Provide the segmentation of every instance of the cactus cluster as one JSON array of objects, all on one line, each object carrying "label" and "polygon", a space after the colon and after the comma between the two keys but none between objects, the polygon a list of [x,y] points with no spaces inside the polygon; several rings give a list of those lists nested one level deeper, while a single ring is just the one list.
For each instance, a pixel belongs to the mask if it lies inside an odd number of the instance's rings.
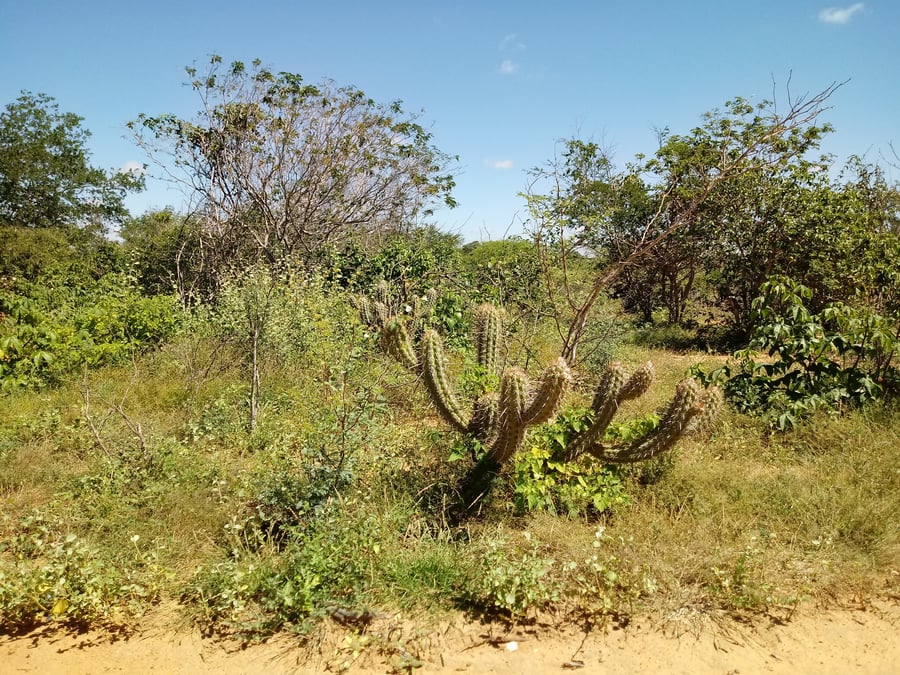
[{"label": "cactus cluster", "polygon": [[[544,423],[553,417],[573,380],[569,364],[561,357],[548,367],[536,383],[532,383],[522,369],[514,367],[503,369],[503,324],[501,310],[490,304],[482,304],[476,311],[472,337],[478,364],[485,373],[500,378],[499,392],[483,392],[468,405],[462,405],[455,393],[445,360],[442,340],[437,332],[429,329],[423,332],[418,350],[414,347],[410,332],[419,320],[421,308],[405,305],[405,315],[392,312],[388,300],[360,298],[357,303],[362,320],[378,331],[381,348],[406,367],[422,376],[432,402],[443,419],[456,431],[473,436],[488,448],[488,453],[472,471],[462,491],[468,508],[482,498],[502,466],[514,456],[522,444],[528,427]],[[662,415],[658,426],[646,435],[627,444],[607,445],[604,441],[606,431],[623,402],[637,398],[648,390],[653,380],[653,366],[648,363],[629,374],[622,365],[615,363],[608,366],[595,391],[592,404],[594,418],[590,427],[576,435],[553,461],[571,462],[586,454],[608,463],[637,462],[652,458],[670,449],[686,434],[710,428],[724,401],[718,389],[704,390],[691,378],[677,384],[675,395]]]},{"label": "cactus cluster", "polygon": [[488,457],[494,464],[501,465],[513,456],[519,447],[529,426],[540,424],[550,419],[556,411],[572,380],[570,369],[563,359],[559,359],[545,370],[539,381],[533,385],[523,370],[516,368],[503,369],[503,324],[501,311],[493,305],[486,303],[479,306],[476,311],[472,336],[478,364],[486,374],[500,378],[500,392],[484,392],[475,398],[468,407],[460,403],[450,379],[440,335],[432,329],[423,331],[418,354],[413,344],[407,322],[400,316],[387,314],[388,303],[360,298],[357,303],[362,320],[379,331],[379,343],[383,350],[406,367],[422,375],[431,400],[440,415],[454,430],[471,435],[489,448]]},{"label": "cactus cluster", "polygon": [[684,379],[677,385],[675,395],[664,411],[657,427],[645,435],[626,444],[606,445],[604,441],[605,432],[622,402],[638,397],[648,390],[653,378],[653,365],[649,362],[629,376],[622,364],[610,364],[595,392],[592,404],[594,419],[590,427],[573,438],[559,455],[556,461],[573,461],[586,452],[602,461],[612,463],[632,463],[646,460],[663,453],[672,448],[682,436],[709,430],[721,410],[723,403],[722,392],[716,388],[703,390],[693,378]]}]

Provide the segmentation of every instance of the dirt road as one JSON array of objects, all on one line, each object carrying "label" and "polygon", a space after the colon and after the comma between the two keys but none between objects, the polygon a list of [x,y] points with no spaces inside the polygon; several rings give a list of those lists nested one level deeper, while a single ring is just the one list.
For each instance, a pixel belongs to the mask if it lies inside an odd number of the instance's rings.
[{"label": "dirt road", "polygon": [[245,649],[229,648],[189,631],[177,631],[157,618],[132,637],[113,642],[103,634],[64,635],[59,633],[0,639],[0,674],[31,673],[70,675],[108,673],[222,674],[227,675],[262,673],[269,675],[347,671],[364,673],[395,672],[444,673],[523,675],[534,673],[648,673],[687,674],[814,673],[818,675],[833,673],[900,674],[900,603],[882,600],[862,607],[800,612],[784,624],[770,619],[744,623],[698,615],[670,616],[663,625],[634,619],[627,627],[598,629],[585,634],[577,629],[515,629],[507,632],[460,620],[424,631],[396,627],[400,624],[373,625],[369,635],[351,637],[339,631],[306,648],[287,636]]}]

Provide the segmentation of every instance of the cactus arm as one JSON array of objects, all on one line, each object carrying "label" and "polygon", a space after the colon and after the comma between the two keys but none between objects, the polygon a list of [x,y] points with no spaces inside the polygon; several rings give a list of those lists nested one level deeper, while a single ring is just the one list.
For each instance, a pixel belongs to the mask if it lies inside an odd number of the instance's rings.
[{"label": "cactus arm", "polygon": [[454,395],[444,361],[442,343],[438,333],[430,329],[424,334],[422,342],[423,362],[423,373],[427,389],[433,403],[447,423],[458,432],[465,433],[469,426],[465,421],[459,404]]},{"label": "cactus arm", "polygon": [[484,303],[477,308],[473,330],[473,340],[478,364],[482,366],[488,374],[500,375],[502,342],[502,319],[500,310],[492,304]]},{"label": "cactus arm", "polygon": [[648,362],[637,370],[629,377],[622,364],[614,363],[609,365],[595,393],[592,405],[595,415],[594,420],[589,428],[571,440],[561,457],[565,461],[573,461],[585,452],[596,453],[598,447],[602,447],[602,440],[608,427],[622,402],[637,398],[646,392],[652,383],[654,372],[652,364]]},{"label": "cactus arm", "polygon": [[419,363],[409,335],[403,323],[396,317],[386,322],[380,333],[380,342],[383,350],[403,365],[412,370],[418,369]]},{"label": "cactus arm", "polygon": [[653,458],[671,449],[687,432],[693,420],[702,415],[710,400],[702,391],[694,379],[685,379],[677,385],[675,395],[663,415],[659,425],[655,430],[627,446],[608,448],[596,443],[585,450],[595,457],[605,462],[616,463],[633,463]]},{"label": "cactus arm", "polygon": [[556,362],[547,368],[542,376],[539,386],[532,400],[522,414],[522,421],[528,425],[537,425],[548,421],[555,413],[572,380],[572,374],[564,359],[559,358]]},{"label": "cactus arm", "polygon": [[636,399],[648,391],[653,381],[654,375],[654,369],[652,363],[648,362],[635,371],[620,390],[617,395],[617,399],[619,403],[628,400]]},{"label": "cactus arm", "polygon": [[607,368],[596,390],[592,404],[595,415],[591,426],[583,432],[572,439],[559,457],[554,458],[566,462],[574,461],[589,448],[600,444],[607,428],[618,410],[618,394],[625,387],[629,380],[623,365],[616,363],[612,363]]},{"label": "cactus arm", "polygon": [[520,368],[510,368],[505,372],[502,380],[498,414],[499,430],[498,436],[490,450],[488,456],[494,463],[501,465],[514,455],[524,438],[526,426],[522,419],[522,415],[525,410],[527,398],[527,376]]},{"label": "cactus arm", "polygon": [[693,417],[685,430],[685,435],[700,436],[711,433],[716,421],[719,417],[724,406],[724,396],[722,390],[717,387],[711,387],[703,392],[700,398],[700,402],[702,409],[700,413]]}]

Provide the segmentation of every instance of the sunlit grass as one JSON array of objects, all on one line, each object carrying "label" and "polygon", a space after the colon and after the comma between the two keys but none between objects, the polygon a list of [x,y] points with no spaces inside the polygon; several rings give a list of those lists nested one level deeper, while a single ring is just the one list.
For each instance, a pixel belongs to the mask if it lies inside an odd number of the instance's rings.
[{"label": "sunlit grass", "polygon": [[[222,598],[241,604],[239,575],[254,570],[254,611],[268,606],[265,625],[284,629],[306,615],[290,602],[350,603],[417,614],[459,610],[520,621],[547,610],[575,619],[692,607],[752,611],[794,606],[799,602],[897,590],[900,553],[900,423],[895,411],[871,411],[818,419],[783,437],[750,418],[727,413],[710,439],[684,441],[666,459],[624,471],[630,502],[588,519],[517,512],[504,476],[483,518],[452,525],[446,511],[467,461],[447,463],[456,438],[439,423],[416,379],[377,355],[347,364],[345,376],[328,364],[329,354],[289,368],[267,363],[259,426],[254,435],[247,432],[245,372],[223,352],[224,363],[202,370],[186,362],[212,356],[214,345],[176,343],[129,366],[93,372],[52,391],[9,395],[0,414],[0,490],[4,537],[13,537],[28,514],[43,513],[62,536],[76,532],[109,569],[155,579],[162,599],[179,600],[187,587],[221,594],[214,598],[189,594],[186,611],[216,622],[228,610]],[[631,367],[653,360],[658,380],[647,395],[624,405],[618,420],[643,415],[663,407],[691,366],[719,357],[622,345],[613,356]],[[331,551],[356,556],[338,588],[316,576],[334,570]],[[294,573],[314,586],[289,598],[266,584]],[[314,505],[310,510],[278,492],[282,484]],[[346,477],[328,472],[346,450]],[[309,618],[327,614],[328,607],[310,605]],[[336,355],[346,348],[335,340],[330,346]],[[589,396],[587,384],[571,400]],[[308,529],[324,517],[328,527]],[[335,432],[352,419],[348,434]]]}]

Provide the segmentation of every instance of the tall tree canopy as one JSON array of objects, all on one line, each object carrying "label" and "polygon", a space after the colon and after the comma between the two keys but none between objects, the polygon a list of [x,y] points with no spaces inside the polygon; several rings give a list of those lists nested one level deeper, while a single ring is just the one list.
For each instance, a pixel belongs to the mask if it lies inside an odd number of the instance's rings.
[{"label": "tall tree canopy", "polygon": [[123,200],[128,191],[142,187],[142,178],[132,173],[108,172],[90,165],[90,154],[86,147],[90,133],[81,126],[82,118],[72,113],[61,113],[55,100],[47,95],[24,92],[16,101],[8,105],[0,116],[0,226],[17,226],[33,228],[70,227],[89,228],[102,233],[110,224],[121,222],[127,215]]},{"label": "tall tree canopy", "polygon": [[191,88],[199,95],[202,107],[192,121],[172,115],[141,116],[130,125],[140,143],[171,178],[186,187],[194,202],[207,263],[217,268],[250,258],[272,263],[290,257],[309,260],[316,252],[351,235],[381,232],[414,223],[436,203],[454,204],[451,193],[454,182],[447,170],[450,158],[433,147],[430,134],[396,102],[384,105],[375,102],[358,89],[325,82],[316,86],[305,84],[299,75],[268,70],[257,59],[249,68],[239,61],[226,66],[220,57],[213,56],[205,73],[188,67]]}]

